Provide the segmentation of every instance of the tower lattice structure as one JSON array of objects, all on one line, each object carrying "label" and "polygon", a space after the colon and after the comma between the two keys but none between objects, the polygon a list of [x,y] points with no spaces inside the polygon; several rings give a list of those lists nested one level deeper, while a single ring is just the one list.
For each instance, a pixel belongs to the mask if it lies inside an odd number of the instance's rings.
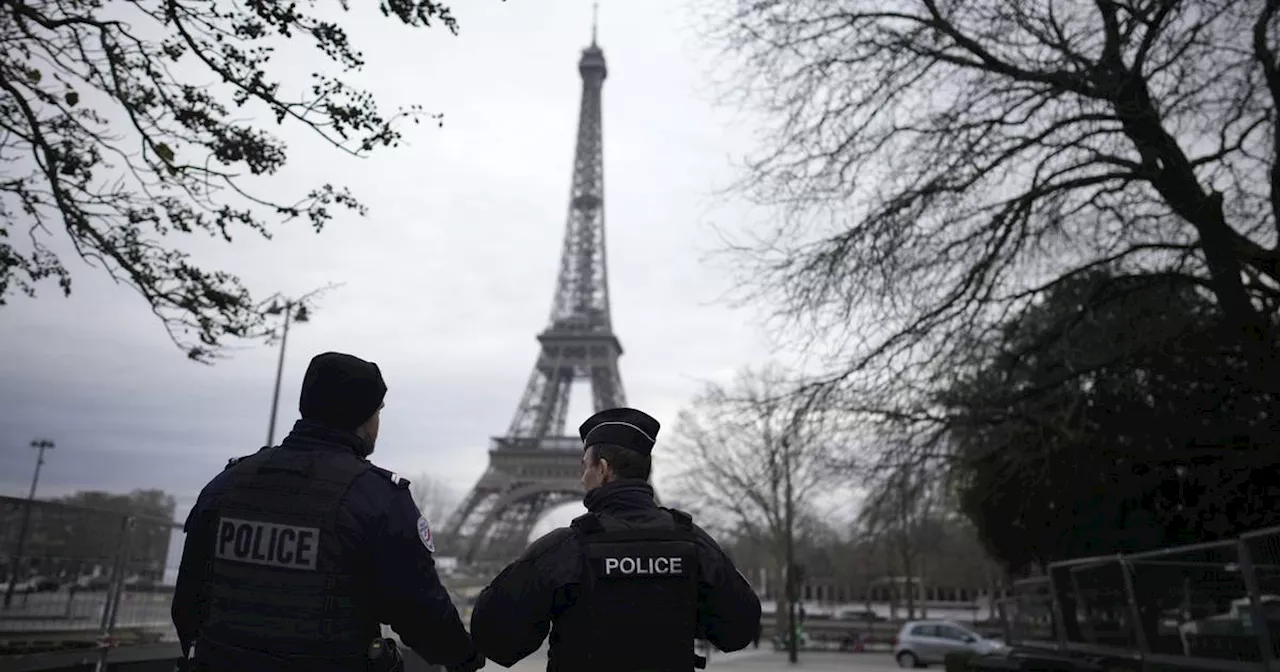
[{"label": "tower lattice structure", "polygon": [[623,350],[612,328],[606,266],[601,93],[608,69],[593,28],[592,43],[583,51],[578,65],[582,88],[570,200],[559,269],[548,327],[537,336],[541,349],[505,436],[492,439],[488,467],[447,523],[442,536],[461,562],[474,567],[500,564],[517,556],[526,546],[535,523],[550,509],[581,498],[581,440],[565,431],[571,393],[575,381],[589,380],[595,411],[626,405],[617,362]]}]

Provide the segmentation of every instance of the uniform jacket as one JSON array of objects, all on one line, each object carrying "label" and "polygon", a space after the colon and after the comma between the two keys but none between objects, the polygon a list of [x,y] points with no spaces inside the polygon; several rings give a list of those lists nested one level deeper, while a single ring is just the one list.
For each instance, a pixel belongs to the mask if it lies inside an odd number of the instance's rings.
[{"label": "uniform jacket", "polygon": [[[552,626],[573,608],[581,586],[582,550],[575,533],[567,527],[555,530],[533,543],[520,558],[506,568],[477,598],[471,617],[471,634],[478,649],[486,657],[507,667],[537,650],[550,632],[552,654],[577,633],[561,633]],[[754,640],[760,623],[761,605],[756,594],[719,546],[702,530],[695,527],[700,570],[698,637],[707,639],[725,653],[745,648]],[[589,492],[583,501],[589,511],[633,528],[670,524],[671,514],[656,505],[650,484],[637,479],[621,479]],[[583,646],[585,642],[568,641],[568,646]]]},{"label": "uniform jacket", "polygon": [[[404,643],[429,662],[451,666],[466,662],[474,653],[474,647],[449,596],[440,581],[433,559],[434,546],[429,526],[408,491],[409,482],[373,465],[351,483],[338,512],[335,525],[344,544],[359,550],[366,571],[371,571],[370,607],[377,622],[390,625]],[[208,519],[212,502],[230,484],[231,465],[203,489],[183,528],[187,534],[172,603],[172,618],[185,654],[197,638],[207,608],[209,565],[212,559],[214,539]],[[345,451],[362,457],[365,453],[361,438],[352,433],[335,430],[301,419],[279,447],[263,450]]]}]

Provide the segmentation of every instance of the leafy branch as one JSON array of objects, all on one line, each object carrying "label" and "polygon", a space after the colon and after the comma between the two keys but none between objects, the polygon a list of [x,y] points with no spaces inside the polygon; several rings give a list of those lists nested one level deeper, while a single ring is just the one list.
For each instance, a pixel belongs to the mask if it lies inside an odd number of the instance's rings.
[{"label": "leafy branch", "polygon": [[[14,292],[35,297],[37,283],[53,278],[65,296],[72,291],[71,273],[49,244],[60,226],[78,256],[140,293],[173,340],[195,361],[210,363],[224,351],[227,340],[268,335],[260,306],[234,274],[204,268],[163,240],[166,235],[203,233],[229,242],[242,229],[269,239],[274,226],[301,219],[318,232],[342,209],[363,216],[367,210],[346,188],[325,183],[293,199],[255,194],[244,181],[277,173],[287,162],[286,144],[244,116],[259,107],[270,111],[276,124],[301,125],[340,151],[361,158],[376,148],[399,145],[401,121],[441,120],[416,106],[384,114],[370,94],[317,71],[303,95],[289,96],[269,72],[275,43],[304,39],[345,72],[359,71],[366,63],[340,24],[309,11],[315,6],[267,0],[0,0],[0,230],[0,306]],[[414,29],[439,23],[456,35],[457,24],[447,7],[431,0],[383,0],[380,13]],[[200,72],[213,77],[218,86],[196,84]]]}]

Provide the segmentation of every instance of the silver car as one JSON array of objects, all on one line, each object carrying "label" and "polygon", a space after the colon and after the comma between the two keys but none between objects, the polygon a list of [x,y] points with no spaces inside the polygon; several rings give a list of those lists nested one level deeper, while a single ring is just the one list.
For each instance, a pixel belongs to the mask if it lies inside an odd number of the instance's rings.
[{"label": "silver car", "polygon": [[894,656],[899,666],[905,668],[925,667],[930,664],[943,664],[946,654],[960,652],[969,652],[982,655],[1007,651],[1008,647],[1002,642],[984,637],[958,624],[948,621],[910,621],[904,624],[894,641]]}]

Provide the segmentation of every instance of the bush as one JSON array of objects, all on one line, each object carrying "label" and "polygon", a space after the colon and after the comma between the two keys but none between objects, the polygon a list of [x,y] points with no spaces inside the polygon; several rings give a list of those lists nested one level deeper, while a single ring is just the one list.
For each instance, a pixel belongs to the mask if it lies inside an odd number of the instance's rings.
[{"label": "bush", "polygon": [[972,668],[971,663],[973,659],[977,657],[976,653],[969,651],[963,652],[954,652],[946,654],[944,661],[944,667],[946,672],[971,672]]}]

